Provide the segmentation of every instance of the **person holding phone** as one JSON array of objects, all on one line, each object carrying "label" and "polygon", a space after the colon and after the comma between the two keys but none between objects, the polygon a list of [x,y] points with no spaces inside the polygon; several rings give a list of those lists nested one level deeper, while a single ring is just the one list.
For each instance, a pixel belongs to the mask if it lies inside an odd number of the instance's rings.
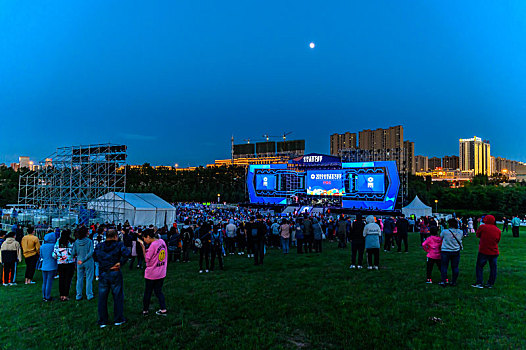
[{"label": "person holding phone", "polygon": [[[146,316],[149,314],[149,307],[152,293],[153,291],[159,300],[160,308],[155,314],[162,316],[166,316],[167,314],[165,299],[162,289],[167,269],[167,256],[168,250],[165,241],[157,236],[154,230],[149,229],[143,232],[144,241],[139,238],[137,241],[139,244],[146,262],[145,277],[145,290],[143,300],[143,315]],[[149,245],[147,249],[145,243]]]}]

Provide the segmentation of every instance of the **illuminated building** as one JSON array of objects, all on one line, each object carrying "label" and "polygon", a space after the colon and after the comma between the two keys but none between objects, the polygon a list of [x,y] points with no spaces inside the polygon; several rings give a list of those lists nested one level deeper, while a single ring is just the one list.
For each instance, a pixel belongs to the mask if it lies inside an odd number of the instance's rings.
[{"label": "illuminated building", "polygon": [[19,168],[28,168],[28,170],[31,166],[32,165],[29,157],[24,156],[20,156],[19,159]]},{"label": "illuminated building", "polygon": [[270,157],[265,157],[249,158],[251,157],[244,158],[240,158],[219,160],[215,160],[215,163],[207,165],[207,167],[222,166],[229,166],[231,165],[247,167],[250,165],[265,164],[287,164],[291,157],[281,156],[272,156]]},{"label": "illuminated building", "polygon": [[330,154],[334,156],[339,156],[341,150],[346,149],[357,149],[357,135],[358,134],[354,133],[347,132],[343,134],[334,134],[330,136]]},{"label": "illuminated building", "polygon": [[432,171],[438,168],[442,168],[442,159],[437,157],[433,157],[428,159],[428,164],[429,168],[428,169]]},{"label": "illuminated building", "polygon": [[482,175],[491,175],[491,164],[490,145],[489,141],[476,137],[468,139],[459,139],[459,156],[460,170],[465,171],[473,169],[474,175],[484,174]]},{"label": "illuminated building", "polygon": [[426,171],[429,169],[428,161],[428,157],[426,156],[418,155],[416,156],[415,157],[415,165],[416,173]]},{"label": "illuminated building", "polygon": [[459,157],[454,155],[450,156],[444,156],[442,159],[442,165],[443,169],[450,170],[454,170],[459,169]]}]

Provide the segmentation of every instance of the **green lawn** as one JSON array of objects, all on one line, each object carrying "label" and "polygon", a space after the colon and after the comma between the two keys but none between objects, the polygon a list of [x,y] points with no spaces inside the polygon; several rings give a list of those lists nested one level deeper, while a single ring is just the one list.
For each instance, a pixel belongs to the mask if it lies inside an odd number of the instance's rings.
[{"label": "green lawn", "polygon": [[[166,319],[153,314],[144,319],[141,315],[143,280],[141,272],[124,270],[125,290],[125,314],[129,322],[121,328],[112,326],[102,330],[97,327],[97,300],[42,303],[41,298],[41,274],[37,272],[37,286],[0,287],[0,344],[4,349],[57,348],[129,348],[169,346],[174,349],[227,349],[238,348],[259,349],[282,348],[334,349],[397,348],[443,348],[461,345],[470,348],[522,348],[526,346],[526,333],[524,329],[526,282],[522,268],[526,265],[525,230],[519,239],[512,238],[510,233],[505,234],[500,245],[499,272],[495,290],[476,290],[470,286],[474,279],[478,240],[473,235],[466,239],[461,258],[459,284],[457,288],[425,284],[425,254],[419,247],[419,234],[410,234],[410,254],[380,253],[380,271],[349,270],[350,249],[341,250],[331,243],[324,244],[324,253],[298,256],[293,252],[286,257],[276,250],[270,250],[266,257],[264,266],[256,267],[246,257],[230,256],[226,258],[226,271],[199,275],[196,256],[189,264],[170,264],[164,289],[170,314]],[[58,298],[58,281],[54,282],[53,296]],[[22,281],[24,267],[19,267],[18,282]],[[159,305],[153,296],[151,310]],[[433,279],[438,280],[437,270]]]}]

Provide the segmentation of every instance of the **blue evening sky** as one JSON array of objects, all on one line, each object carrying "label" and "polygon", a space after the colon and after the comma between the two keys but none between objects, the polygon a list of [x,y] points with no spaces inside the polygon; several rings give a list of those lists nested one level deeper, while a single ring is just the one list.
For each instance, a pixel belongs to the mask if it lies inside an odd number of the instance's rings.
[{"label": "blue evening sky", "polygon": [[[231,134],[241,143],[244,138],[261,139],[263,134],[279,135],[285,131],[294,131],[289,139],[306,138],[308,152],[329,153],[329,134],[403,124],[406,138],[415,142],[416,153],[431,156],[458,154],[458,139],[476,136],[491,140],[493,155],[525,161],[526,99],[526,1],[261,1],[243,0],[201,1],[197,0],[157,1],[0,1],[0,162],[14,162],[19,155],[28,155],[38,161],[60,146],[105,142],[124,143],[129,145],[129,163],[198,165],[229,157]],[[311,41],[317,43],[314,49],[308,48]]]}]

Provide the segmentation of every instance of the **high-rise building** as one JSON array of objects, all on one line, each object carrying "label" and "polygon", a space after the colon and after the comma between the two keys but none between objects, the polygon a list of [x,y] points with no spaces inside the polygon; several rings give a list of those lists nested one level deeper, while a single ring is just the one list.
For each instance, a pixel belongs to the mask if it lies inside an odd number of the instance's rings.
[{"label": "high-rise building", "polygon": [[448,170],[455,170],[459,169],[459,157],[454,155],[450,156],[444,156],[442,159],[442,165],[443,169]]},{"label": "high-rise building", "polygon": [[492,175],[496,173],[496,157],[492,156],[490,156],[490,170],[489,175]]},{"label": "high-rise building", "polygon": [[426,156],[419,155],[415,156],[415,164],[416,172],[423,172],[428,171],[429,167],[428,161],[428,157]]},{"label": "high-rise building", "polygon": [[435,157],[433,157],[428,159],[429,170],[434,170],[438,168],[442,168],[442,162],[441,158]]},{"label": "high-rise building", "polygon": [[407,172],[411,174],[415,174],[416,172],[415,153],[415,149],[414,142],[408,141],[404,141],[403,146],[404,144],[404,155],[406,164]]},{"label": "high-rise building", "polygon": [[500,157],[494,157],[494,166],[493,173],[498,173],[512,175],[521,175],[526,174],[526,165],[520,162]]},{"label": "high-rise building", "polygon": [[358,148],[356,148],[356,133],[335,134],[331,135],[331,155],[341,156],[344,161],[380,161],[391,160],[396,162],[400,173],[409,173],[414,174],[416,171],[414,156],[414,143],[410,141],[404,141],[403,136],[403,126],[399,125],[385,129],[363,130],[358,133]]},{"label": "high-rise building", "polygon": [[357,137],[356,133],[347,132],[343,134],[334,134],[330,136],[330,151],[331,155],[335,156],[339,156],[340,150],[347,149],[356,149],[357,143]]},{"label": "high-rise building", "polygon": [[366,150],[377,150],[390,149],[403,148],[403,126],[399,125],[398,126],[390,127],[387,129],[365,130],[359,132],[359,149]]},{"label": "high-rise building", "polygon": [[459,161],[461,170],[473,170],[474,175],[484,174],[482,175],[491,175],[491,162],[490,145],[489,141],[479,138],[475,136],[475,137],[468,139],[459,139]]},{"label": "high-rise building", "polygon": [[31,163],[30,158],[25,156],[20,156],[19,159],[19,168],[30,168],[32,164]]}]

